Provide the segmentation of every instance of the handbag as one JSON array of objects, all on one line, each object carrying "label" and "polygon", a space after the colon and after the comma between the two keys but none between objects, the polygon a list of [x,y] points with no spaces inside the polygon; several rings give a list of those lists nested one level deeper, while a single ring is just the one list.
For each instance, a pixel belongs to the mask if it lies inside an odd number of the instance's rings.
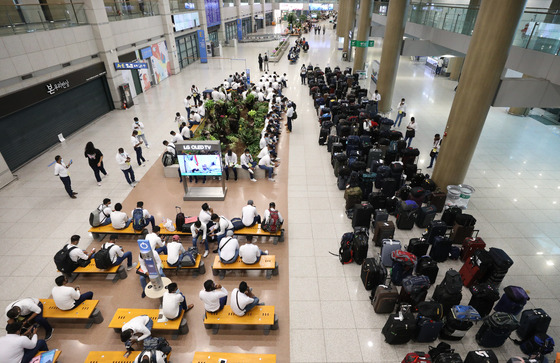
[{"label": "handbag", "polygon": [[405,138],[411,138],[415,137],[415,130],[413,129],[407,129],[406,133],[405,134]]},{"label": "handbag", "polygon": [[295,110],[293,113],[292,120],[298,119],[297,118],[297,113]]},{"label": "handbag", "polygon": [[430,157],[434,157],[437,153],[437,148],[433,148],[430,153]]}]

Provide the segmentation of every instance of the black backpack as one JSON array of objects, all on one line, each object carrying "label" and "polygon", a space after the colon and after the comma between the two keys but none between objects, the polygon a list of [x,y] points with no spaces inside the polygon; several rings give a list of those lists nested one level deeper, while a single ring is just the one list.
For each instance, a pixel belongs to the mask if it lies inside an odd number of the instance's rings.
[{"label": "black backpack", "polygon": [[339,251],[339,259],[342,264],[348,264],[353,262],[353,242],[354,234],[351,232],[347,233],[345,233],[342,237],[341,241],[341,245]]},{"label": "black backpack", "polygon": [[113,245],[106,249],[105,244],[104,244],[100,251],[99,251],[94,255],[94,259],[96,267],[103,270],[107,269],[111,267],[112,267],[112,262],[110,256],[110,249],[117,245]]},{"label": "black backpack", "polygon": [[456,271],[452,269],[449,269],[446,273],[444,278],[441,284],[440,285],[444,286],[446,290],[449,294],[457,294],[455,293],[461,292],[463,284],[462,281],[460,274]]},{"label": "black backpack", "polygon": [[69,255],[70,251],[78,247],[76,246],[71,246],[69,249],[67,244],[60,250],[55,254],[54,259],[55,264],[58,270],[63,273],[70,274],[79,266],[76,262],[72,261]]}]

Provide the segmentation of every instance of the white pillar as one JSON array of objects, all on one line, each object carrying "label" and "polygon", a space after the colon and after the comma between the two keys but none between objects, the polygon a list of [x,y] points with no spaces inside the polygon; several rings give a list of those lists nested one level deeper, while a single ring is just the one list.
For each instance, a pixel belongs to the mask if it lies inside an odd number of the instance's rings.
[{"label": "white pillar", "polygon": [[180,72],[180,66],[177,53],[175,38],[171,16],[171,12],[170,5],[168,0],[159,0],[158,3],[159,10],[162,18],[162,22],[164,30],[164,37],[167,45],[170,65],[171,67],[171,74],[176,74]]}]

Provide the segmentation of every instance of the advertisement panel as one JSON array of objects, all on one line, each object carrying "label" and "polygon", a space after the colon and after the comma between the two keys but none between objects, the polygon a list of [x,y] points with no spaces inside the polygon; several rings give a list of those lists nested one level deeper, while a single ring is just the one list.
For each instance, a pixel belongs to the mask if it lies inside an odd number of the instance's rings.
[{"label": "advertisement panel", "polygon": [[151,61],[156,83],[158,83],[170,76],[171,70],[171,66],[169,60],[167,47],[165,41],[163,41],[158,43],[151,46],[152,54]]}]

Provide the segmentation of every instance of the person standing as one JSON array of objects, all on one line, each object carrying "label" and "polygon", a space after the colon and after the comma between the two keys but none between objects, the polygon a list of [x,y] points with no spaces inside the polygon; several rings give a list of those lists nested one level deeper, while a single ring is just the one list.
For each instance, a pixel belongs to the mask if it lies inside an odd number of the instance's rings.
[{"label": "person standing", "polygon": [[63,184],[67,193],[72,199],[76,199],[76,195],[79,193],[73,192],[71,185],[71,180],[67,169],[72,165],[72,160],[68,165],[64,164],[62,157],[60,155],[56,155],[55,158],[54,175],[59,177]]},{"label": "person standing", "polygon": [[380,102],[381,98],[381,97],[377,89],[376,89],[372,98],[372,100],[375,106],[375,112],[377,115],[378,111],[378,103]]},{"label": "person standing", "polygon": [[264,58],[264,71],[269,71],[269,61],[267,53],[265,53]]},{"label": "person standing", "polygon": [[405,141],[406,143],[408,139],[407,147],[411,146],[412,139],[415,137],[415,133],[417,128],[417,124],[415,122],[415,118],[411,117],[410,121],[407,126],[406,129],[405,137]]},{"label": "person standing", "polygon": [[101,186],[101,179],[100,172],[107,176],[108,174],[104,168],[103,161],[103,155],[100,150],[95,148],[93,143],[91,141],[86,144],[84,155],[88,160],[89,165],[92,169],[94,173],[98,186]]},{"label": "person standing", "polygon": [[323,26],[322,31],[323,35],[325,35],[326,26],[327,25]]},{"label": "person standing", "polygon": [[123,148],[119,148],[116,156],[116,160],[125,176],[126,180],[130,186],[134,187],[136,184],[134,172],[132,167],[130,163],[131,160],[129,155],[125,152]]},{"label": "person standing", "polygon": [[194,105],[194,101],[191,96],[187,96],[184,100],[184,105],[187,112],[187,119],[190,120],[191,109]]},{"label": "person standing", "polygon": [[142,161],[146,162],[145,158],[142,155],[142,150],[141,146],[143,142],[143,141],[138,138],[138,131],[134,130],[132,133],[131,139],[130,139],[134,149],[136,153],[137,161],[139,166],[145,166],[145,164],[142,164]]},{"label": "person standing", "polygon": [[258,59],[259,69],[262,73],[263,69],[263,59],[260,53],[259,52]]},{"label": "person standing", "polygon": [[441,56],[438,60],[435,72],[436,75],[440,75],[442,69],[444,64],[444,58],[442,57]]},{"label": "person standing", "polygon": [[143,142],[148,149],[149,147],[149,145],[147,140],[145,136],[144,129],[144,125],[143,123],[139,121],[138,117],[135,117],[132,126],[133,131],[137,131],[138,133],[138,138],[142,139]]},{"label": "person standing", "polygon": [[228,150],[226,156],[225,154],[224,162],[225,166],[226,180],[229,180],[229,169],[232,169],[234,176],[236,182],[238,178],[236,166],[237,162],[237,156],[232,150]]},{"label": "person standing", "polygon": [[186,120],[185,117],[181,116],[180,113],[181,112],[176,112],[175,122],[177,122],[178,128],[180,132],[182,129],[182,124],[187,121]]},{"label": "person standing", "polygon": [[196,107],[198,107],[200,105],[202,105],[201,97],[199,89],[193,84],[191,88],[191,94],[194,101]]},{"label": "person standing", "polygon": [[286,114],[287,120],[287,124],[288,132],[291,132],[292,130],[292,121],[295,111],[292,103],[290,101]]},{"label": "person standing", "polygon": [[303,64],[300,70],[300,74],[301,82],[302,85],[306,85],[307,72],[307,68],[306,68],[305,64]]},{"label": "person standing", "polygon": [[433,166],[434,161],[436,160],[439,153],[441,142],[440,134],[435,134],[432,149],[430,153],[430,155],[431,159],[430,164],[427,168],[432,168]]},{"label": "person standing", "polygon": [[203,255],[203,259],[207,257],[209,253],[209,248],[207,234],[207,228],[206,224],[201,223],[200,219],[198,219],[195,223],[191,225],[191,230],[193,247],[197,247],[197,243],[199,239],[200,238],[202,242],[205,246],[205,251]]},{"label": "person standing", "polygon": [[403,97],[400,102],[397,106],[397,116],[393,125],[393,126],[400,127],[401,123],[403,118],[406,117],[406,107],[405,100]]},{"label": "person standing", "polygon": [[61,310],[66,311],[74,309],[87,300],[93,300],[93,292],[89,291],[85,293],[80,294],[79,286],[74,287],[66,286],[68,282],[67,278],[63,275],[56,277],[55,282],[57,286],[53,287],[51,292],[54,301],[57,308]]}]

